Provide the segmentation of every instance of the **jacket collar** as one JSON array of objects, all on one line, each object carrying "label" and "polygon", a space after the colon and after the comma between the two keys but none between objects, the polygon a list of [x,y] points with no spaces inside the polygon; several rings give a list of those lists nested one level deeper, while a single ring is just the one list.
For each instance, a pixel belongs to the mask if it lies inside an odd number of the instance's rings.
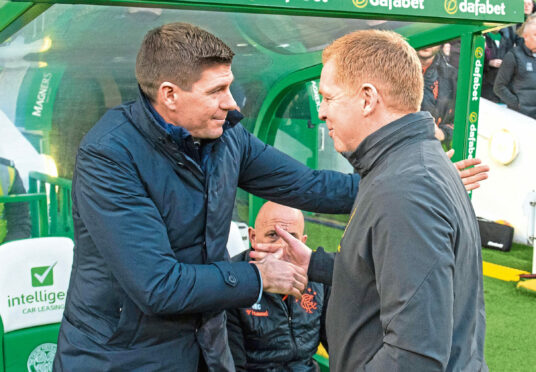
[{"label": "jacket collar", "polygon": [[534,55],[532,51],[526,46],[524,41],[522,38],[520,41],[520,48],[526,55],[530,57],[534,57]]},{"label": "jacket collar", "polygon": [[[191,137],[190,133],[185,128],[167,123],[156,111],[144,94],[138,85],[139,95],[132,108],[132,121],[136,127],[142,131],[151,141],[158,141],[162,142],[165,137],[170,137],[180,144],[189,137]],[[235,126],[244,117],[239,111],[229,111],[223,128],[224,131]]]},{"label": "jacket collar", "polygon": [[434,120],[428,112],[422,111],[409,114],[388,124],[366,137],[354,152],[347,157],[349,161],[362,178],[387,154],[391,152],[400,146],[409,142],[427,139],[434,139]]}]

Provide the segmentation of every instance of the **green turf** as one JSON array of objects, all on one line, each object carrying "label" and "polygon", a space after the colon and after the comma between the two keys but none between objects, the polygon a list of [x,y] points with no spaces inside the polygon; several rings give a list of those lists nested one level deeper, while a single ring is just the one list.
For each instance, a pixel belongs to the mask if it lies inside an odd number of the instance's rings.
[{"label": "green turf", "polygon": [[484,282],[487,322],[487,327],[485,349],[485,358],[491,371],[523,372],[536,370],[536,353],[534,345],[534,339],[536,331],[536,296],[519,291],[515,289],[515,283],[485,277]]},{"label": "green turf", "polygon": [[530,272],[532,268],[532,257],[533,251],[532,247],[514,243],[511,249],[511,251],[507,252],[483,248],[482,252],[483,260],[492,263],[498,264],[509,267]]},{"label": "green turf", "polygon": [[320,246],[324,247],[325,251],[336,251],[343,233],[343,230],[338,229],[329,227],[322,225],[310,222],[305,222],[305,231],[308,236],[307,245],[312,248],[315,249]]}]

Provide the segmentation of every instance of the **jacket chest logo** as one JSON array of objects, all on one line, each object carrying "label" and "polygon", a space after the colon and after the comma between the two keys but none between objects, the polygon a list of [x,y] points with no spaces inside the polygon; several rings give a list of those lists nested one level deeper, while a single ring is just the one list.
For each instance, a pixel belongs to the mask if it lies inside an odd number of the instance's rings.
[{"label": "jacket chest logo", "polygon": [[301,300],[296,300],[296,302],[300,301],[300,306],[309,314],[311,314],[318,309],[318,305],[316,301],[315,300],[315,295],[318,293],[312,291],[310,287],[307,290],[308,293],[304,293],[302,296]]},{"label": "jacket chest logo", "polygon": [[268,310],[264,311],[258,311],[251,309],[246,309],[245,311],[247,315],[258,317],[268,317],[269,315]]}]

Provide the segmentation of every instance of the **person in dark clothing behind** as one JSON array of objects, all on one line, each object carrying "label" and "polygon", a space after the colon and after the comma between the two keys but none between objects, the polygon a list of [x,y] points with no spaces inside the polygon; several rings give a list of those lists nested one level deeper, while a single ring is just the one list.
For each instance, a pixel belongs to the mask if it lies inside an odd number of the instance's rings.
[{"label": "person in dark clothing behind", "polygon": [[494,85],[494,93],[510,108],[536,119],[536,15],[530,15],[519,30],[520,35],[523,37],[523,41],[517,46],[507,53],[499,70]]},{"label": "person in dark clothing behind", "polygon": [[447,62],[444,56],[440,51],[441,45],[422,49],[417,52],[422,65],[422,70],[424,78],[424,90],[423,99],[421,105],[421,110],[430,112],[436,123],[435,135],[447,149],[450,149],[452,139],[454,123],[454,113],[456,94],[457,74],[457,70],[449,64]]},{"label": "person in dark clothing behind", "polygon": [[[14,240],[25,239],[31,237],[31,223],[28,203],[24,202],[18,202],[16,203],[0,203],[0,244]],[[14,163],[8,159],[0,158],[0,196],[22,194],[26,193],[23,183],[18,171],[15,167]]]},{"label": "person in dark clothing behind", "polygon": [[514,34],[511,27],[507,27],[500,30],[490,32],[485,34],[485,54],[484,71],[482,85],[482,91],[481,96],[496,103],[500,102],[499,98],[493,91],[494,83],[500,67],[507,52],[509,52],[514,46]]},{"label": "person in dark clothing behind", "polygon": [[[327,312],[327,333],[330,350],[330,371],[488,371],[484,356],[485,318],[480,237],[477,222],[470,200],[456,171],[434,136],[434,120],[427,112],[418,112],[423,90],[421,68],[417,54],[401,36],[393,32],[366,30],[354,32],[336,40],[324,50],[319,90],[323,97],[318,116],[325,121],[337,152],[353,151],[348,160],[356,166],[361,177],[360,190],[336,256],[333,272],[332,289]],[[329,278],[329,270],[314,271],[319,260],[329,264],[328,255],[320,249],[313,253],[301,242],[277,226],[275,231],[289,245],[288,258],[308,270],[309,280],[321,282]]]},{"label": "person in dark clothing behind", "polygon": [[[501,102],[500,98],[494,93],[494,84],[500,67],[506,54],[514,47],[519,45],[523,42],[523,38],[518,33],[519,29],[523,23],[520,23],[513,26],[506,27],[498,31],[493,31],[485,34],[486,43],[484,71],[481,96],[492,101],[497,103]],[[534,2],[531,0],[524,0],[524,14],[526,20],[534,11]]]},{"label": "person in dark clothing behind", "polygon": [[[325,312],[329,295],[329,286],[310,281],[301,300],[276,294],[264,293],[260,302],[250,307],[230,310],[227,311],[227,324],[229,343],[237,371],[260,372],[296,371],[305,372],[315,372],[319,369],[313,358],[320,341],[327,349],[327,342],[325,332]],[[256,217],[255,228],[249,227],[250,240],[253,248],[258,244],[283,242],[276,233],[275,226],[279,225],[302,243],[306,243],[307,237],[304,233],[304,216],[299,210],[271,202],[266,202]],[[282,245],[282,259],[286,260],[284,244]]]}]

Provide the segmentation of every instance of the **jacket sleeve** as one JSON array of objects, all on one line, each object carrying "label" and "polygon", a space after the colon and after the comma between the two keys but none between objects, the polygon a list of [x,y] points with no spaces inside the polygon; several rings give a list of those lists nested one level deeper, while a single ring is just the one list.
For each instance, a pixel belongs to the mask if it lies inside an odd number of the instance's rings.
[{"label": "jacket sleeve", "polygon": [[80,148],[78,155],[75,176],[73,180],[73,200],[78,206],[78,212],[96,247],[107,263],[107,267],[131,300],[146,314],[187,314],[203,312],[215,312],[228,308],[249,306],[255,302],[259,293],[259,283],[256,267],[246,262],[231,263],[223,262],[201,265],[181,263],[177,261],[169,243],[166,226],[158,210],[147,193],[126,150],[117,150],[101,145],[90,144]]},{"label": "jacket sleeve", "polygon": [[[31,235],[31,225],[28,202],[19,202],[15,203],[5,203],[5,212],[7,224],[7,233],[4,240],[6,242],[14,240],[29,238]],[[9,195],[24,194],[27,192],[24,188],[23,183],[18,171],[15,168],[15,177]]]},{"label": "jacket sleeve", "polygon": [[330,253],[325,251],[323,247],[318,247],[317,250],[312,252],[309,265],[307,274],[310,281],[321,283],[331,286],[335,259],[336,253]]},{"label": "jacket sleeve", "polygon": [[383,194],[375,205],[379,217],[371,238],[377,248],[372,251],[376,284],[380,299],[380,319],[384,333],[383,345],[365,366],[365,371],[442,371],[446,369],[449,358],[453,331],[453,316],[454,296],[453,292],[454,254],[451,247],[454,236],[453,229],[445,216],[449,214],[439,197],[431,192],[418,192],[419,185],[413,185],[412,192],[388,192]]},{"label": "jacket sleeve", "polygon": [[324,284],[324,296],[323,311],[321,315],[320,341],[325,349],[328,353],[329,355],[329,346],[327,337],[326,326],[327,309],[331,292],[331,286],[327,285]]},{"label": "jacket sleeve", "polygon": [[313,170],[305,166],[296,160],[270,146],[263,143],[240,126],[239,130],[243,132],[244,139],[239,186],[245,190],[257,196],[296,208],[321,213],[349,213],[358,190],[359,180],[359,174],[344,174],[339,172],[323,170]]},{"label": "jacket sleeve", "polygon": [[227,311],[227,326],[229,345],[233,358],[235,366],[237,372],[246,372],[247,358],[245,347],[245,342],[239,315],[239,309],[232,309]]},{"label": "jacket sleeve", "polygon": [[511,108],[518,110],[519,108],[519,101],[517,96],[511,89],[510,84],[515,74],[517,69],[516,64],[516,60],[514,55],[511,51],[506,54],[500,67],[498,71],[496,79],[494,85],[494,93],[505,103]]}]

